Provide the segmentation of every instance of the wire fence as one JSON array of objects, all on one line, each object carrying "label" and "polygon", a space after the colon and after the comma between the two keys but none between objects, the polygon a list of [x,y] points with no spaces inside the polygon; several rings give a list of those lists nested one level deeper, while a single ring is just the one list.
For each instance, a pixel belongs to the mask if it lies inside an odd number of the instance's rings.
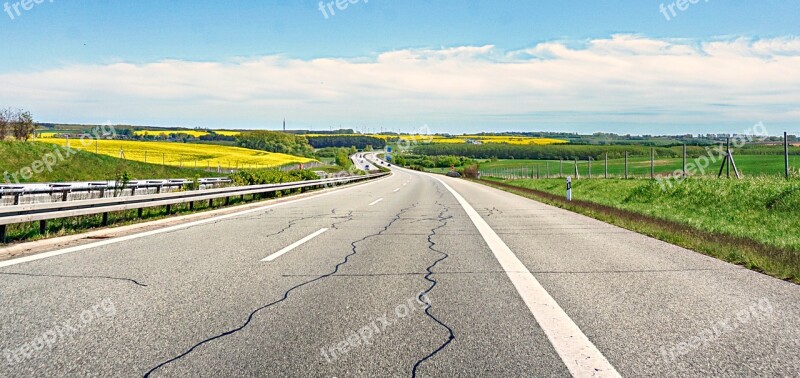
[{"label": "wire fence", "polygon": [[666,177],[712,176],[720,177],[767,176],[783,176],[787,178],[798,176],[800,164],[800,147],[789,145],[786,135],[784,135],[783,155],[737,155],[729,143],[719,150],[709,150],[709,154],[689,159],[684,145],[682,158],[666,157],[658,157],[654,147],[648,157],[631,157],[626,151],[624,159],[609,159],[607,154],[600,159],[575,160],[544,160],[520,163],[507,160],[492,168],[493,163],[486,164],[478,169],[480,176],[497,178],[506,180],[562,178],[571,177],[577,179],[621,179],[644,178],[655,179]]}]

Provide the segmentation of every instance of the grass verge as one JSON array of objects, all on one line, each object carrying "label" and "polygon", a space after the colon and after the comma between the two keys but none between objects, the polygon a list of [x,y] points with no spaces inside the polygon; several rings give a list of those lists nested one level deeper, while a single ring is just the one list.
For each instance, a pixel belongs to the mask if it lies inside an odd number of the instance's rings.
[{"label": "grass verge", "polygon": [[[749,224],[759,219],[758,214],[742,219],[733,214],[726,218],[719,216],[726,213],[715,201],[705,202],[707,209],[699,208],[697,204],[686,203],[686,197],[680,210],[696,213],[695,217],[687,223],[657,215],[664,209],[675,209],[675,204],[680,204],[681,196],[666,200],[653,193],[647,196],[642,193],[651,183],[637,183],[630,180],[618,180],[630,186],[630,190],[638,194],[640,203],[627,209],[622,203],[631,201],[631,195],[625,190],[611,186],[606,188],[609,197],[623,198],[615,204],[605,198],[608,203],[578,198],[568,203],[562,195],[563,180],[522,180],[509,183],[483,180],[476,182],[578,213],[677,245],[781,279],[800,284],[800,251],[794,239],[800,235],[779,234],[799,230],[790,226],[798,220],[797,213],[800,208],[789,205],[785,217],[775,213],[776,206],[786,205],[798,192],[793,189],[777,189],[783,194],[771,197],[768,193],[758,193],[759,200],[763,196],[772,207],[764,210],[772,212],[772,217],[762,220],[761,224]],[[752,208],[760,206],[760,201],[754,200],[752,194],[750,199],[741,196],[738,202],[727,204],[730,207],[739,205],[743,212],[753,212]],[[788,228],[770,229],[771,223],[782,219]],[[591,185],[614,185],[604,180],[596,180]],[[709,224],[727,224],[734,227],[705,227]],[[733,229],[738,229],[739,233],[732,233]],[[538,181],[530,185],[529,181]],[[681,211],[674,211],[679,215]]]}]

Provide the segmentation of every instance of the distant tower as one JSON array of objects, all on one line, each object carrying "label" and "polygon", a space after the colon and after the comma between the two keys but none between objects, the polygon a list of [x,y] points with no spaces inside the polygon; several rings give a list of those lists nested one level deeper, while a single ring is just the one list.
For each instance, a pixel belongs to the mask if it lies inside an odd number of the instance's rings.
[{"label": "distant tower", "polygon": [[286,132],[286,121],[284,117],[283,124],[283,132]]}]

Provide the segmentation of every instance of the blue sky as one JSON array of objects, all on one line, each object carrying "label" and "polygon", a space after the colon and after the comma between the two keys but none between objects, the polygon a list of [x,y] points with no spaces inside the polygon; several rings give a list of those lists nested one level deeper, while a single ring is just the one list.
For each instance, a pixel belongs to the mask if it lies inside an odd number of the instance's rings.
[{"label": "blue sky", "polygon": [[[790,127],[800,105],[787,91],[798,88],[791,66],[800,53],[795,50],[800,29],[800,1],[701,0],[667,19],[658,7],[673,1],[521,1],[417,1],[363,0],[325,18],[316,1],[195,1],[47,0],[30,10],[0,14],[0,31],[4,37],[4,52],[0,57],[0,78],[11,84],[0,88],[0,104],[32,109],[40,121],[73,122],[114,122],[158,125],[269,128],[286,115],[299,127],[401,128],[408,131],[425,124],[435,131],[563,130],[659,133],[737,131],[760,121],[782,128]],[[688,66],[711,70],[720,61],[770,83],[773,77],[760,77],[765,69],[791,70],[782,74],[788,87],[781,89],[754,88],[753,93],[742,93],[721,75],[718,92],[714,81],[701,87],[704,108],[658,98],[643,102],[633,78],[624,91],[600,62],[614,60],[651,66],[672,56],[640,61],[654,42],[667,44],[658,48],[695,47],[694,59],[682,61]],[[597,41],[616,41],[613,50],[595,50],[592,63],[599,74],[580,77],[593,86],[572,89],[559,104],[533,99],[562,97],[553,83],[533,82],[520,94],[494,91],[484,83],[511,81],[516,65],[550,59],[571,59],[565,66],[579,62],[546,47],[556,43],[575,53],[590,52]],[[440,73],[457,72],[479,87],[462,87],[455,76],[448,86],[435,87],[427,102],[436,101],[442,110],[414,103],[427,95],[423,89],[404,85],[424,78],[435,82]],[[248,83],[274,80],[277,86],[253,88],[234,96],[214,98],[208,94],[220,89],[207,76],[226,81]],[[653,70],[639,80],[654,91],[676,90],[670,83],[656,79],[659,74],[682,75],[671,67]],[[569,81],[573,74],[539,65],[520,74],[547,75]],[[380,66],[386,54],[401,55],[403,51],[413,56],[413,64],[404,64]],[[696,73],[676,78],[677,94],[692,90]],[[152,93],[141,91],[142,75],[161,80]],[[716,61],[706,59],[717,43],[728,44]],[[611,103],[584,95],[594,89],[617,100]],[[196,103],[218,107],[218,112],[193,112]],[[320,75],[318,88],[307,87],[308,72]],[[465,54],[449,54],[461,48],[487,47],[493,48]],[[496,105],[477,110],[473,104],[481,98]],[[395,74],[403,76],[387,85],[381,78]],[[507,106],[517,98],[527,99],[526,104]],[[422,64],[435,57],[439,68]],[[627,95],[637,103],[624,106]],[[286,94],[285,99],[270,95],[274,92]],[[125,101],[131,106],[120,106],[112,101]],[[572,72],[586,73],[577,64]],[[567,103],[581,103],[573,111]],[[758,51],[759,60],[747,59]],[[299,88],[309,88],[305,98]],[[385,95],[385,101],[369,100]],[[784,60],[773,65],[776,56]]]}]

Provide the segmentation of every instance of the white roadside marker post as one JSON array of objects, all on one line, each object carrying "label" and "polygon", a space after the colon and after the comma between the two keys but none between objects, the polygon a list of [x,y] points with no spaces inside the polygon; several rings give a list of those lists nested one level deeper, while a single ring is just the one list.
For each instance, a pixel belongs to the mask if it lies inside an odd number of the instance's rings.
[{"label": "white roadside marker post", "polygon": [[572,198],[572,180],[571,176],[568,176],[567,179],[567,201],[570,202],[571,202]]}]

